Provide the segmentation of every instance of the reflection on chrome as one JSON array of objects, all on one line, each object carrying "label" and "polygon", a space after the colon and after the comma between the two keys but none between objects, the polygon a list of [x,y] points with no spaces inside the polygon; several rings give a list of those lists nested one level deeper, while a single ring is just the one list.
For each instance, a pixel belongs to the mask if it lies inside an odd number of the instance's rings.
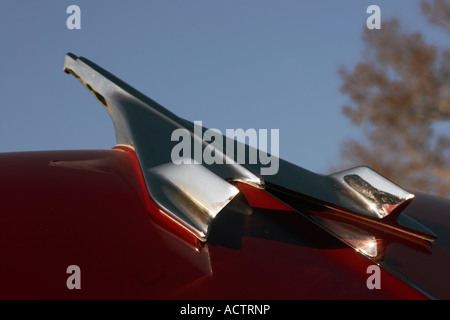
[{"label": "reflection on chrome", "polygon": [[373,239],[368,239],[364,240],[357,244],[352,244],[352,242],[350,239],[350,243],[359,251],[368,256],[372,258],[376,257],[378,254],[377,246],[377,242],[375,238],[371,238]]},{"label": "reflection on chrome", "polygon": [[320,225],[333,234],[339,239],[363,254],[371,258],[375,258],[381,255],[383,251],[377,238],[372,234],[356,226],[348,224],[343,222],[316,216],[311,217]]},{"label": "reflection on chrome", "polygon": [[[115,131],[117,145],[124,145],[132,147],[135,151],[142,171],[149,195],[156,204],[166,212],[178,223],[202,241],[206,240],[213,219],[218,212],[224,208],[239,191],[227,181],[238,181],[260,188],[264,187],[264,180],[249,169],[237,163],[227,164],[198,164],[177,166],[172,163],[171,152],[175,144],[171,137],[173,132],[178,129],[184,129],[191,134],[191,139],[196,139],[193,124],[179,117],[100,67],[88,60],[69,53],[65,57],[63,68],[65,72],[74,75],[103,105],[112,119]],[[204,148],[210,145],[201,142],[200,147]]]},{"label": "reflection on chrome", "polygon": [[[241,163],[235,159],[233,163],[220,164],[212,163],[174,165],[171,155],[177,142],[172,140],[172,134],[180,128],[191,141],[190,146],[199,147],[198,151],[203,151],[207,148],[211,148],[213,144],[205,143],[196,132],[194,124],[177,116],[154,101],[87,59],[68,53],[65,58],[63,68],[65,72],[73,75],[102,103],[112,119],[116,135],[117,145],[125,145],[134,149],[146,184],[148,194],[157,205],[177,223],[202,241],[206,241],[214,218],[239,192],[231,183],[241,182],[256,188],[270,190],[284,202],[295,209],[299,200],[338,210],[344,209],[339,216],[348,220],[362,217],[378,227],[385,228],[398,233],[431,241],[436,238],[434,234],[412,219],[404,218],[400,213],[412,200],[414,196],[367,167],[358,167],[333,174],[329,176],[315,174],[281,159],[277,159],[277,174],[266,176],[266,182],[258,173],[264,163]],[[70,163],[54,161],[49,164],[56,167],[74,168],[86,170],[106,170],[93,161]],[[374,249],[370,246],[356,245],[355,239],[343,237],[369,254],[374,254]],[[250,155],[257,151],[242,143],[235,145]],[[215,147],[214,156],[223,161],[228,156]],[[358,237],[358,241],[363,240],[369,243],[371,239]],[[225,141],[232,142],[229,137],[224,137]]]},{"label": "reflection on chrome", "polygon": [[381,219],[393,212],[398,208],[407,204],[414,198],[414,195],[408,192],[387,179],[371,169],[367,167],[361,166],[333,174],[331,176],[342,190],[342,194],[349,198],[349,200],[353,201],[355,206],[360,206],[367,209],[363,211],[369,216]]},{"label": "reflection on chrome", "polygon": [[219,177],[202,165],[195,163],[193,159],[191,164],[181,164],[177,165],[170,163],[158,166],[148,170],[148,176],[152,182],[149,186],[149,190],[150,194],[154,195],[163,209],[201,240],[206,240],[213,219],[240,191],[231,184]]}]

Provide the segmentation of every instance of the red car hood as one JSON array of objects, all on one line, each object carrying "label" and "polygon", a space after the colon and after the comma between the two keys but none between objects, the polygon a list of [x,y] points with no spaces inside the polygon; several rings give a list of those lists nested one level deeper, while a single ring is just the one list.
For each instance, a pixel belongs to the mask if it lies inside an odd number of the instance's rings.
[{"label": "red car hood", "polygon": [[[309,220],[285,206],[272,196],[241,189],[253,209],[251,215],[243,215],[232,209],[218,216],[210,239],[205,244],[183,233],[180,226],[164,216],[148,196],[138,161],[132,148],[118,147],[110,150],[33,152],[25,153],[8,153],[0,155],[1,192],[0,241],[3,262],[0,266],[0,299],[32,298],[41,299],[148,299],[401,299],[450,298],[446,273],[449,267],[449,221],[447,215],[450,201],[419,195],[407,209],[407,213],[437,233],[438,239],[429,246],[415,245],[392,238],[383,244],[383,253],[377,257],[381,266],[381,290],[369,290],[366,283],[368,277],[367,268],[375,262],[351,248]],[[81,290],[67,290],[67,268],[72,264],[81,268]],[[305,210],[316,210],[306,205]]]}]

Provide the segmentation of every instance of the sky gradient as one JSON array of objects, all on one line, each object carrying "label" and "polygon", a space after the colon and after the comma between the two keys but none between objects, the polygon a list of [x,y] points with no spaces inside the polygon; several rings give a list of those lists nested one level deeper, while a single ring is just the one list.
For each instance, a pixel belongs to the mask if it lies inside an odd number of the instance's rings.
[{"label": "sky gradient", "polygon": [[[348,138],[363,138],[362,132],[342,115],[341,106],[349,101],[339,90],[341,83],[338,73],[339,66],[352,68],[363,56],[362,32],[368,18],[367,7],[373,3],[381,7],[382,20],[398,16],[405,30],[423,32],[429,41],[441,41],[445,38],[437,29],[429,25],[420,13],[419,1],[309,0],[243,0],[213,1],[209,0],[121,1],[63,1],[59,0],[23,1],[0,0],[0,71],[2,76],[0,80],[0,152],[40,150],[93,149],[111,148],[116,142],[110,117],[99,102],[73,77],[61,72],[64,55],[68,52],[90,59],[178,115],[191,121],[201,120],[204,126],[224,131],[228,128],[280,129],[280,157],[315,172],[325,173],[340,160],[340,145]],[[66,8],[73,3],[81,8],[81,30],[68,30]]]}]

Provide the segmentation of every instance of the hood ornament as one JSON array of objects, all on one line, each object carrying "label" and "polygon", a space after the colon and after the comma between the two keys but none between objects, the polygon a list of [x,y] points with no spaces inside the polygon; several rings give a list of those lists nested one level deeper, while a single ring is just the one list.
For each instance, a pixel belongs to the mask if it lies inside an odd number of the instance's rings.
[{"label": "hood ornament", "polygon": [[[177,165],[171,161],[171,152],[176,144],[171,138],[172,133],[178,129],[188,130],[192,142],[203,149],[212,147],[203,141],[195,134],[194,124],[177,116],[154,101],[87,59],[68,53],[65,57],[63,68],[65,72],[74,75],[104,106],[112,119],[115,130],[117,145],[125,145],[135,150],[146,185],[149,196],[173,220],[202,241],[207,241],[213,219],[224,209],[240,191],[234,184],[243,183],[255,188],[264,189],[304,216],[298,203],[307,203],[333,209],[334,215],[323,218],[322,226],[331,233],[329,220],[337,217],[342,221],[341,225],[366,225],[413,238],[432,242],[436,237],[432,232],[403,213],[404,208],[414,199],[413,195],[367,167],[358,167],[327,176],[313,173],[279,158],[278,173],[263,178],[255,172],[261,172],[262,163],[247,164],[238,162],[236,158],[221,163],[201,164],[192,159]],[[215,146],[216,156],[229,160],[220,147]],[[255,151],[250,147],[236,140],[237,148],[245,148],[246,152]],[[352,239],[358,239],[357,232],[352,231]],[[341,226],[333,230],[342,230]]]},{"label": "hood ornament", "polygon": [[[109,113],[115,129],[117,145],[124,145],[134,148],[140,164],[149,195],[157,205],[173,219],[200,240],[205,241],[209,233],[212,220],[240,191],[229,182],[236,181],[246,183],[259,188],[263,188],[264,182],[262,178],[237,163],[233,163],[225,165],[213,164],[209,165],[196,163],[176,165],[171,162],[171,151],[175,144],[171,139],[172,132],[177,129],[185,129],[191,132],[191,140],[198,139],[193,133],[193,124],[177,116],[89,60],[69,53],[65,57],[63,68],[65,72],[74,75],[99,100]],[[202,144],[203,149],[208,145]]]}]

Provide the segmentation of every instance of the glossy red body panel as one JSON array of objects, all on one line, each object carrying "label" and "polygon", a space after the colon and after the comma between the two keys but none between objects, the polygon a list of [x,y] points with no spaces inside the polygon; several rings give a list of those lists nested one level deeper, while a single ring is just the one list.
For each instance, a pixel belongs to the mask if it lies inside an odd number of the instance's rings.
[{"label": "glossy red body panel", "polygon": [[[368,267],[372,262],[300,215],[277,206],[275,201],[266,197],[264,191],[254,193],[246,189],[250,203],[258,202],[268,209],[255,208],[251,216],[230,215],[232,226],[236,221],[236,229],[226,230],[221,225],[213,226],[218,233],[231,233],[227,240],[214,237],[208,243],[202,244],[165,216],[147,195],[143,178],[134,152],[127,148],[117,148],[110,150],[65,151],[10,153],[0,155],[0,248],[2,259],[0,266],[0,299],[7,299],[425,299],[422,294],[384,270],[381,275],[382,290],[369,290],[366,285]],[[72,264],[81,268],[81,290],[69,290],[66,285],[67,269]]]},{"label": "glossy red body panel", "polygon": [[405,213],[419,222],[437,234],[437,238],[431,245],[419,247],[403,242],[394,242],[385,244],[385,255],[379,259],[396,266],[400,273],[406,277],[412,279],[426,291],[431,293],[435,298],[447,300],[450,299],[450,279],[448,275],[450,268],[450,200],[435,197],[423,194],[416,194],[416,199],[405,209]]}]

